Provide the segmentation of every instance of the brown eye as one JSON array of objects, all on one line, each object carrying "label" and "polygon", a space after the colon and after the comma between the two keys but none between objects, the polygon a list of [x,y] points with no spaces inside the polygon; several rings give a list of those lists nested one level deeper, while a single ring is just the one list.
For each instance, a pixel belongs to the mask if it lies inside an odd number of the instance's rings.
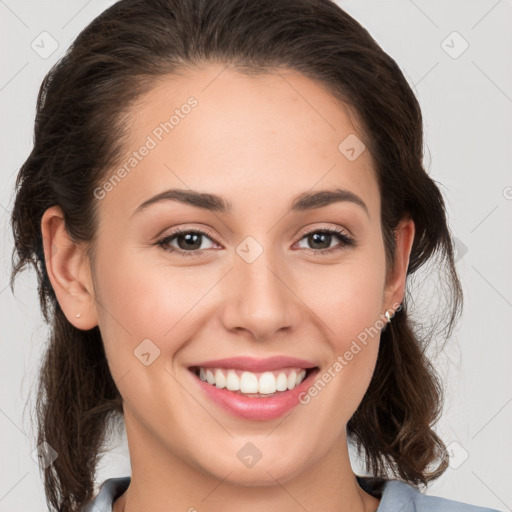
[{"label": "brown eye", "polygon": [[[201,247],[205,238],[211,240],[213,239],[209,233],[200,230],[184,229],[178,229],[157,242],[157,245],[170,252],[176,252],[179,254],[186,256],[195,256],[202,255],[209,247]],[[177,245],[172,245],[175,241]]]},{"label": "brown eye", "polygon": [[[355,246],[355,241],[343,231],[340,229],[322,229],[318,230],[312,231],[304,234],[300,241],[305,240],[309,247],[303,247],[316,252],[327,253],[348,247],[352,247]],[[338,245],[332,246],[330,245],[337,238],[339,242]]]}]

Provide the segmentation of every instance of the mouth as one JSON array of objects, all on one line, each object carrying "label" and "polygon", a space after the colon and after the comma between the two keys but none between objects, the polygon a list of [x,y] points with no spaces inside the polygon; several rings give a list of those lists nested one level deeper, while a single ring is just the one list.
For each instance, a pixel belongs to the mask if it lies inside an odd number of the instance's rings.
[{"label": "mouth", "polygon": [[312,384],[316,375],[321,369],[317,366],[305,368],[300,366],[290,366],[272,370],[253,372],[244,369],[194,365],[187,367],[195,385],[199,388],[198,392],[224,411],[242,419],[263,421],[280,417],[290,411],[300,403],[300,398]]}]

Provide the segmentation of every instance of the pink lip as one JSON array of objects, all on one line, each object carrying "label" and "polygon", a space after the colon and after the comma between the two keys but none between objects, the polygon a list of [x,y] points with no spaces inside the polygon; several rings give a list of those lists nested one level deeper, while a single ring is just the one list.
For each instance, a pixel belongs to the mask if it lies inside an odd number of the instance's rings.
[{"label": "pink lip", "polygon": [[306,369],[318,366],[313,362],[297,358],[284,356],[280,355],[264,359],[260,359],[242,356],[238,357],[206,361],[191,365],[189,367],[237,369],[245,371],[256,372],[272,371],[290,367],[298,367]]},{"label": "pink lip", "polygon": [[193,379],[211,400],[228,412],[243,419],[264,421],[280,417],[288,412],[300,403],[298,397],[310,387],[319,369],[315,369],[297,386],[293,390],[284,391],[272,396],[252,397],[245,396],[229,390],[225,388],[218,388],[203,381],[196,375],[192,371],[191,374]]}]

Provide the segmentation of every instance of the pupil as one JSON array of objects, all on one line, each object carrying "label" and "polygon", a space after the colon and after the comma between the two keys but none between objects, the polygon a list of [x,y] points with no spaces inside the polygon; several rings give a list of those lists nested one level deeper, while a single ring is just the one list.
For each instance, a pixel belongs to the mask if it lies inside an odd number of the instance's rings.
[{"label": "pupil", "polygon": [[328,239],[328,242],[326,246],[322,247],[315,247],[318,248],[324,248],[329,247],[330,243],[330,239],[331,235],[327,233],[316,233],[308,237],[313,241],[313,245],[320,243],[321,246],[323,242],[318,242],[318,238],[322,237],[323,239],[324,237],[324,244],[325,242],[325,237],[329,238]]}]

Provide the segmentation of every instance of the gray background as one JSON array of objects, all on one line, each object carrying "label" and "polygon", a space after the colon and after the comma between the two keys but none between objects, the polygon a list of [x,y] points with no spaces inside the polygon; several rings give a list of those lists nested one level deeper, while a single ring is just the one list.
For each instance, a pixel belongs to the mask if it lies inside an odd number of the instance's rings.
[{"label": "gray background", "polygon": [[[377,0],[373,1],[339,1],[339,5],[360,21],[400,66],[423,107],[426,140],[425,163],[434,179],[440,183],[448,206],[450,223],[458,249],[458,266],[466,297],[465,313],[456,332],[442,353],[433,356],[447,388],[445,412],[437,430],[451,450],[450,468],[426,493],[504,510],[512,510],[512,490],[510,484],[512,453],[512,322],[511,235],[512,185],[512,30],[511,3],[504,0],[457,1]],[[35,431],[31,418],[37,368],[47,333],[38,305],[35,274],[29,270],[18,278],[14,297],[8,286],[12,240],[9,223],[16,173],[31,149],[36,96],[42,78],[88,21],[114,2],[98,0],[21,1],[0,0],[0,38],[2,46],[0,85],[1,132],[0,203],[2,242],[0,253],[0,364],[0,511],[46,511],[42,482],[37,462],[33,458]],[[113,441],[111,452],[103,459],[97,480],[131,474],[125,438]],[[364,472],[354,459],[354,471]]]}]

